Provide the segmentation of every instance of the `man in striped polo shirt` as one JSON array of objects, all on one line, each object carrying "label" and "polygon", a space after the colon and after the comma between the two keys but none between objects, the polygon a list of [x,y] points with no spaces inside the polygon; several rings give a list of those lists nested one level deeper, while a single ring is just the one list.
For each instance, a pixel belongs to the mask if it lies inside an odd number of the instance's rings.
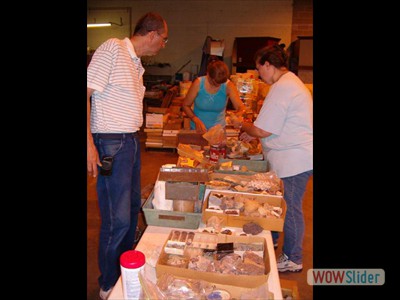
[{"label": "man in striped polo shirt", "polygon": [[99,282],[101,299],[107,299],[120,275],[119,257],[124,252],[133,248],[141,203],[140,167],[141,169],[140,143],[138,133],[143,122],[143,101],[145,90],[143,83],[143,77],[144,69],[141,63],[141,56],[153,56],[166,46],[168,39],[168,29],[166,21],[158,13],[150,12],[140,18],[136,24],[133,35],[122,40],[112,38],[106,41],[97,48],[87,69],[87,169],[90,175],[97,178],[97,190],[101,219],[98,256],[100,273]]}]

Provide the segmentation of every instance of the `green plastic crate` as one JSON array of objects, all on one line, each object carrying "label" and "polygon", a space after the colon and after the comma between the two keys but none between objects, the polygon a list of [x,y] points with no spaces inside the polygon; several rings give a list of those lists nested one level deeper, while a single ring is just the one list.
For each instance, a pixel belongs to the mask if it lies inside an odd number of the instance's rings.
[{"label": "green plastic crate", "polygon": [[263,173],[268,171],[267,161],[265,160],[256,160],[234,159],[226,159],[220,158],[218,162],[220,164],[224,162],[228,162],[230,161],[232,162],[232,166],[235,165],[241,166],[239,167],[246,166],[248,169],[248,171],[243,171],[237,170],[239,171],[225,170],[216,170],[214,171],[219,173],[236,174],[241,174],[245,175],[247,174],[256,172]]},{"label": "green plastic crate", "polygon": [[154,190],[153,190],[144,204],[142,208],[147,225],[166,227],[182,228],[189,229],[198,229],[201,221],[202,215],[202,207],[205,189],[205,185],[201,184],[199,188],[199,197],[197,203],[195,207],[195,212],[192,213],[188,212],[180,212],[174,211],[160,210],[154,209],[152,202],[154,198]]}]

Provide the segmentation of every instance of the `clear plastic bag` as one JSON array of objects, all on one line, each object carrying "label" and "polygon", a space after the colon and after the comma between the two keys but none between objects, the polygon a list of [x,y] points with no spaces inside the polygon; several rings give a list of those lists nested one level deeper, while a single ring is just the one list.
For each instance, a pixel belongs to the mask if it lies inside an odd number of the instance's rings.
[{"label": "clear plastic bag", "polygon": [[208,141],[210,145],[219,145],[226,144],[226,134],[225,130],[222,126],[221,124],[217,124],[209,129],[204,135],[203,133],[203,138],[207,140]]}]

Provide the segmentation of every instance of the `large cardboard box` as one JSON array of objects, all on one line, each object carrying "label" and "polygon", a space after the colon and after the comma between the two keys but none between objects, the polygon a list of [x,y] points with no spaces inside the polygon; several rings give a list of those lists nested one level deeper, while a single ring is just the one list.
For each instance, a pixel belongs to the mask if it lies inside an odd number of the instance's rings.
[{"label": "large cardboard box", "polygon": [[146,113],[146,128],[163,128],[163,114],[153,113]]},{"label": "large cardboard box", "polygon": [[[283,197],[279,197],[268,195],[249,193],[241,193],[229,191],[212,190],[205,198],[203,205],[203,209],[202,218],[203,223],[207,223],[207,221],[210,217],[215,216],[223,220],[224,226],[233,227],[238,227],[242,228],[244,224],[252,222],[260,225],[263,229],[272,231],[276,231],[283,232],[284,221],[286,213],[286,203]],[[280,218],[271,218],[257,217],[245,216],[241,213],[237,215],[226,214],[222,212],[218,212],[213,209],[209,209],[209,198],[212,193],[217,193],[222,195],[226,195],[236,197],[240,195],[248,196],[250,199],[254,199],[261,203],[267,203],[273,206],[278,206],[282,208],[282,213]]]},{"label": "large cardboard box", "polygon": [[[225,285],[216,283],[209,280],[203,280],[214,287],[215,287],[214,291],[218,290],[227,291],[230,295],[230,299],[251,299],[249,297],[250,293],[254,293],[254,290],[257,290],[257,295],[264,295],[261,299],[266,300],[274,300],[274,294],[268,290],[268,284],[263,285],[256,288],[249,288],[231,285]],[[145,300],[154,300],[154,294],[150,291],[145,288],[143,288],[146,297]],[[183,281],[188,279],[180,276],[173,276],[176,278]],[[212,296],[208,298],[217,300],[222,298],[217,296],[213,299]],[[223,296],[222,299],[226,299]],[[256,298],[259,299],[261,298]]]},{"label": "large cardboard box", "polygon": [[265,273],[261,275],[237,275],[209,272],[204,272],[186,268],[174,267],[166,264],[169,254],[164,251],[165,247],[172,236],[172,230],[171,233],[164,245],[156,265],[156,272],[157,278],[166,273],[172,274],[179,277],[202,280],[217,283],[217,284],[230,285],[247,288],[255,288],[267,282],[270,270],[270,262],[266,242],[263,237],[249,236],[237,236],[222,234],[216,234],[218,243],[247,243],[245,244],[259,243],[263,243],[264,255]]}]

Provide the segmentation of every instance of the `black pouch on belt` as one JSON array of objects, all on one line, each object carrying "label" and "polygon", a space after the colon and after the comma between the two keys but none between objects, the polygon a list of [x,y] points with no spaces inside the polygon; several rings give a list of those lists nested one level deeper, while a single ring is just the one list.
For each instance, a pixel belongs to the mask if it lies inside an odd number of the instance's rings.
[{"label": "black pouch on belt", "polygon": [[100,169],[100,174],[103,176],[110,176],[112,173],[113,157],[111,156],[104,156],[101,161],[102,165]]}]

